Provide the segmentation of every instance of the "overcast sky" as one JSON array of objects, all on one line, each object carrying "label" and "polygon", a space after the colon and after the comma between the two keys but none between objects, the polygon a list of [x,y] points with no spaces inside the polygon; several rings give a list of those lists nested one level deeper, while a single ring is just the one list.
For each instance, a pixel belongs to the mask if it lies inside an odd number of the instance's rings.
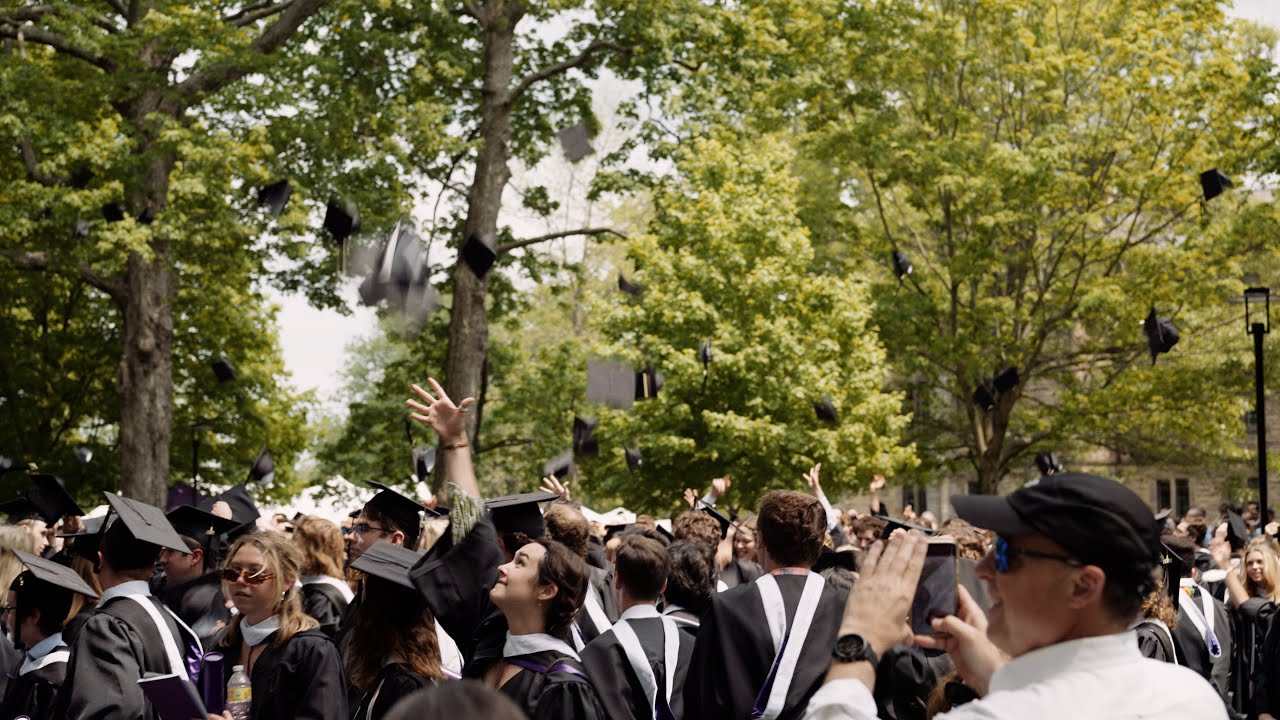
[{"label": "overcast sky", "polygon": [[[325,405],[332,409],[341,409],[338,399],[341,372],[346,356],[345,349],[350,342],[373,331],[375,327],[375,314],[372,309],[361,307],[356,300],[355,286],[349,283],[345,293],[349,306],[354,308],[354,315],[344,316],[332,311],[322,311],[311,308],[302,295],[282,296],[273,292],[271,296],[280,306],[280,338],[286,367],[292,375],[295,386],[301,389],[316,389]],[[1280,27],[1280,0],[1237,0],[1235,12],[1237,16]],[[536,223],[529,219],[515,222],[504,214],[503,221],[515,225],[526,224],[537,234],[548,230],[531,227]],[[606,91],[598,93],[600,100],[617,102],[624,93]],[[504,207],[512,207],[512,202],[506,202]],[[563,171],[563,162],[557,169]]]}]

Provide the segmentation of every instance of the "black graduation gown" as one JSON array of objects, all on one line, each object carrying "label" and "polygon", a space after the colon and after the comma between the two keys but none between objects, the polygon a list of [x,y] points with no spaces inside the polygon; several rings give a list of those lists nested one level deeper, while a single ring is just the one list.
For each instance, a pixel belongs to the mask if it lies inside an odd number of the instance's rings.
[{"label": "black graduation gown", "polygon": [[[6,691],[10,677],[16,674],[23,661],[25,654],[16,647],[6,631],[0,630],[0,696]],[[72,643],[64,634],[64,642]]]},{"label": "black graduation gown", "polygon": [[349,604],[339,589],[324,583],[310,583],[301,585],[304,612],[320,623],[320,630],[332,638],[336,638],[341,627]]},{"label": "black graduation gown", "polygon": [[[78,614],[72,617],[65,625],[62,632],[64,642],[70,647],[74,647],[76,639],[86,623],[96,610],[95,606],[86,603]],[[12,648],[12,644],[8,642],[7,636],[5,642],[1,644]]]},{"label": "black graduation gown", "polygon": [[[612,629],[595,639],[581,652],[582,663],[604,706],[610,708],[612,717],[639,720],[653,720],[653,710],[625,652]],[[627,621],[634,631],[647,658],[659,690],[659,697],[664,694],[666,672],[664,627],[658,618],[638,618]],[[682,694],[694,643],[694,635],[678,630],[681,623],[676,622],[680,642],[677,665],[673,679],[669,709],[676,720],[684,718]]]},{"label": "black graduation gown", "polygon": [[173,583],[168,579],[158,595],[165,604],[194,631],[204,647],[210,647],[220,630],[230,622],[232,616],[224,598],[220,579],[216,573],[209,572],[188,581]]},{"label": "black graduation gown", "polygon": [[[250,679],[252,689],[251,720],[350,720],[346,682],[338,651],[332,640],[322,632],[313,629],[297,633],[282,647],[275,647],[273,634],[263,641],[267,646],[253,663]],[[226,648],[227,660],[224,664],[224,684],[229,680],[238,661],[239,648]]]},{"label": "black graduation gown", "polygon": [[[435,685],[434,681],[412,672],[402,665],[393,663],[382,667],[372,691],[363,694],[351,720],[378,720],[384,717],[401,699],[418,690]],[[370,712],[370,702],[373,706]]]},{"label": "black graduation gown", "polygon": [[582,675],[559,669],[544,673],[523,669],[517,673],[500,688],[500,692],[511,698],[525,713],[529,720],[605,720],[614,716],[606,712],[595,689],[586,676],[582,664],[553,651],[544,651],[519,656],[513,659],[535,664],[545,668],[556,666],[569,666]]},{"label": "black graduation gown", "polygon": [[[115,597],[100,605],[84,624],[72,646],[63,693],[59,693],[57,716],[69,720],[109,719],[124,718],[131,720],[145,718],[158,720],[158,716],[136,683],[147,673],[168,674],[176,670],[170,666],[161,634],[148,613],[127,597]],[[186,646],[196,640],[167,613],[157,597],[149,596],[143,600],[154,605],[182,653],[190,652]]]},{"label": "black graduation gown", "polygon": [[1255,714],[1253,700],[1255,695],[1254,680],[1264,666],[1264,641],[1278,607],[1265,596],[1254,596],[1238,607],[1230,609],[1233,625],[1233,649],[1232,678],[1233,706],[1236,711],[1251,717]]},{"label": "black graduation gown", "polygon": [[[618,617],[616,597],[611,584],[612,573],[596,568],[591,568],[592,572],[588,593],[594,593],[605,618],[609,624],[616,622]],[[596,623],[596,619],[592,617],[584,600],[584,604],[573,620],[583,645],[588,644],[594,640],[608,629],[604,626]]]},{"label": "black graduation gown", "polygon": [[[684,689],[684,711],[688,718],[721,718],[736,720],[750,717],[755,699],[766,679],[775,657],[767,619],[756,583],[749,583],[712,595],[710,606],[702,618]],[[820,686],[831,661],[832,645],[837,634],[848,594],[829,584],[825,584],[795,670],[780,720],[790,720],[801,717],[810,698]],[[777,580],[787,615],[787,628],[792,627],[806,577],[798,575],[778,575]]]},{"label": "black graduation gown", "polygon": [[1173,642],[1170,636],[1157,626],[1147,623],[1140,623],[1134,630],[1139,650],[1144,657],[1171,663],[1177,663]]},{"label": "black graduation gown", "polygon": [[1225,604],[1209,595],[1201,588],[1199,594],[1210,599],[1214,616],[1214,631],[1221,648],[1221,656],[1216,659],[1212,658],[1207,644],[1187,614],[1186,603],[1199,601],[1198,597],[1194,600],[1188,599],[1185,593],[1181,596],[1177,622],[1172,631],[1179,663],[1208,679],[1229,706],[1230,704],[1230,671],[1232,652],[1231,618]]},{"label": "black graduation gown", "polygon": [[735,558],[720,572],[719,579],[729,589],[742,585],[752,583],[764,574],[763,569],[760,565],[754,562]]},{"label": "black graduation gown", "polygon": [[[19,717],[25,717],[31,720],[52,720],[58,717],[55,710],[57,698],[66,676],[67,662],[63,660],[49,662],[27,673],[10,678],[3,700],[0,704],[0,717],[4,720],[12,720]],[[64,646],[53,651],[65,650]]]}]

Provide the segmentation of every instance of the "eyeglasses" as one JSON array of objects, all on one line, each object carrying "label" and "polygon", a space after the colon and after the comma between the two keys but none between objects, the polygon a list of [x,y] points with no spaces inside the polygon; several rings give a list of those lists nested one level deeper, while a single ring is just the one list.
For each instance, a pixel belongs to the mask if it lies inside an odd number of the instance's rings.
[{"label": "eyeglasses", "polygon": [[351,534],[356,535],[364,535],[372,531],[382,532],[384,533],[388,531],[388,529],[383,527],[374,526],[367,523],[356,523],[351,528]]},{"label": "eyeglasses", "polygon": [[1001,573],[1007,573],[1010,569],[1010,558],[1018,556],[1050,560],[1064,563],[1073,567],[1079,567],[1083,565],[1080,561],[1070,556],[1012,547],[1006,538],[996,536],[993,552],[997,571]]},{"label": "eyeglasses", "polygon": [[231,583],[238,582],[243,576],[243,582],[252,586],[260,585],[274,576],[272,573],[266,573],[261,570],[251,571],[247,569],[225,568],[218,573],[222,580]]},{"label": "eyeglasses", "polygon": [[9,613],[17,610],[16,606],[2,605],[4,606],[0,606],[0,618]]}]

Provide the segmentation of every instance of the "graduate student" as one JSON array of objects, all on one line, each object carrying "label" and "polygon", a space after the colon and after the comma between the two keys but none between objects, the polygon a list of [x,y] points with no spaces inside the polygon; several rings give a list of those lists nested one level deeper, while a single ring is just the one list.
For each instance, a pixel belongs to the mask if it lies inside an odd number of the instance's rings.
[{"label": "graduate student", "polygon": [[189,551],[184,553],[162,548],[158,562],[164,569],[163,582],[157,594],[169,609],[193,630],[204,646],[210,645],[216,635],[232,618],[223,595],[221,581],[216,571],[218,562],[215,551],[217,537],[237,527],[236,521],[216,516],[192,506],[181,506],[169,512],[166,517]]},{"label": "graduate student", "polygon": [[589,643],[582,653],[582,662],[604,705],[612,710],[612,717],[650,720],[655,717],[678,720],[684,716],[681,696],[695,637],[680,630],[677,621],[659,613],[655,604],[665,588],[670,567],[666,548],[655,540],[634,533],[622,538],[617,550],[615,587],[621,616],[612,628]]},{"label": "graduate student", "polygon": [[303,516],[296,521],[291,538],[302,554],[301,583],[304,611],[318,622],[321,630],[331,637],[336,635],[348,605],[354,598],[354,593],[343,578],[343,537],[340,528],[330,521],[315,516]]},{"label": "graduate student", "polygon": [[771,491],[761,499],[757,519],[756,551],[765,574],[757,580],[714,594],[707,611],[702,618],[684,689],[684,711],[687,717],[748,718],[757,710],[762,718],[799,718],[810,697],[817,691],[830,658],[831,639],[838,628],[847,593],[829,585],[809,569],[820,556],[827,527],[826,511],[814,496],[792,491]]},{"label": "graduate student", "polygon": [[159,718],[136,683],[147,673],[187,675],[187,664],[203,655],[198,637],[151,593],[148,583],[162,548],[182,553],[190,551],[158,508],[110,493],[105,493],[114,518],[102,533],[99,578],[104,591],[95,611],[84,623],[73,643],[63,692],[59,695],[57,717],[75,720],[94,718]]},{"label": "graduate student", "polygon": [[351,566],[366,575],[362,588],[362,598],[351,630],[347,661],[348,678],[362,694],[353,716],[353,720],[376,720],[383,717],[402,699],[420,689],[432,686],[444,679],[434,617],[409,579],[409,572],[423,553],[379,541],[363,553]]},{"label": "graduate student", "polygon": [[218,646],[226,656],[224,683],[229,679],[234,665],[242,665],[252,684],[252,720],[289,720],[297,717],[312,720],[349,720],[347,697],[339,653],[332,640],[318,629],[316,621],[303,613],[300,590],[295,586],[300,574],[300,554],[284,533],[258,532],[241,537],[230,548],[221,576],[226,593],[239,613],[218,638]]},{"label": "graduate student", "polygon": [[717,574],[713,551],[707,544],[694,540],[677,540],[668,547],[667,552],[670,568],[663,593],[663,615],[674,620],[682,630],[695,638],[701,618],[709,605],[713,594],[716,590]]},{"label": "graduate student", "polygon": [[0,719],[24,717],[33,720],[50,720],[58,716],[54,712],[58,694],[63,686],[70,654],[61,632],[76,595],[97,599],[97,594],[73,571],[62,565],[22,551],[14,552],[27,569],[10,584],[4,617],[8,631],[25,651],[22,662],[7,687],[0,708]]}]

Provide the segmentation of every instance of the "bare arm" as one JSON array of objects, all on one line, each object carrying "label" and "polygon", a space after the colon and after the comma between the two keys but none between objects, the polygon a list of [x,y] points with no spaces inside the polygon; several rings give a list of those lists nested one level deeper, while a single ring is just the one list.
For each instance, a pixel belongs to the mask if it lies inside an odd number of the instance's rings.
[{"label": "bare arm", "polygon": [[430,425],[437,433],[440,443],[440,452],[445,455],[443,467],[443,479],[446,484],[453,484],[466,494],[477,498],[481,497],[474,471],[465,422],[465,414],[474,403],[474,398],[466,398],[456,406],[434,378],[428,378],[431,393],[414,383],[410,389],[427,404],[411,399],[406,400],[406,405],[415,411],[410,415],[413,419]]}]

